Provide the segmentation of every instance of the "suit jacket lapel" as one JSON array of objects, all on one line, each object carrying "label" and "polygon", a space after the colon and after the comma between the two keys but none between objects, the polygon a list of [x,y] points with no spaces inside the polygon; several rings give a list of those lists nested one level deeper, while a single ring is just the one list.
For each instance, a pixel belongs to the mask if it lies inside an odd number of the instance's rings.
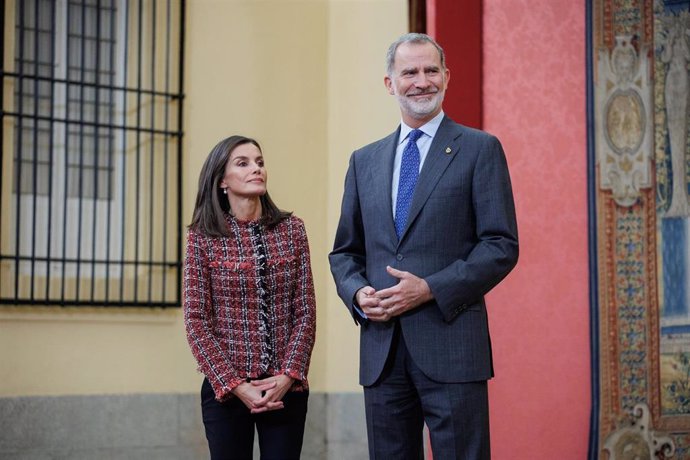
[{"label": "suit jacket lapel", "polygon": [[404,238],[411,224],[419,213],[445,170],[458,152],[459,151],[460,139],[462,132],[461,127],[453,122],[446,116],[442,121],[430,147],[421,171],[414,193],[408,216],[408,221],[400,241]]},{"label": "suit jacket lapel", "polygon": [[392,212],[392,200],[391,196],[394,159],[400,130],[399,126],[396,131],[384,139],[378,146],[378,150],[374,152],[373,157],[372,170],[370,171],[373,194],[377,209],[379,209],[382,223],[386,232],[392,235],[393,241],[397,240]]}]

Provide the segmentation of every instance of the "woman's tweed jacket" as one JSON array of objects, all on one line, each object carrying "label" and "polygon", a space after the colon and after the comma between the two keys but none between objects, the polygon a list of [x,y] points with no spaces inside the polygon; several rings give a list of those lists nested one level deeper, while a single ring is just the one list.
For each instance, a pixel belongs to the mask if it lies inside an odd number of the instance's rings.
[{"label": "woman's tweed jacket", "polygon": [[295,216],[288,217],[270,230],[258,221],[240,221],[228,215],[227,221],[232,231],[232,237],[207,237],[192,229],[188,230],[184,274],[184,316],[188,342],[200,370],[209,380],[219,401],[225,400],[232,395],[231,390],[247,379],[255,379],[267,375],[285,374],[296,379],[291,391],[300,391],[308,388],[307,374],[315,336],[315,301],[308,243],[303,221]]}]

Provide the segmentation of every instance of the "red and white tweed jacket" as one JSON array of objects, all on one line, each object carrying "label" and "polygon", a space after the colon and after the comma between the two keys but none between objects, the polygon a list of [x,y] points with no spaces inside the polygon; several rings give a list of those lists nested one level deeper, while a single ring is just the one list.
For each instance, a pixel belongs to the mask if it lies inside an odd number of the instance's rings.
[{"label": "red and white tweed jacket", "polygon": [[257,221],[240,221],[228,215],[227,221],[232,230],[232,237],[207,237],[192,229],[188,230],[184,271],[184,317],[188,341],[200,371],[208,378],[219,402],[231,397],[231,390],[245,380],[258,378],[263,375],[285,374],[296,379],[291,391],[301,391],[308,388],[307,374],[315,336],[315,300],[308,242],[303,221],[293,215],[269,230]]}]

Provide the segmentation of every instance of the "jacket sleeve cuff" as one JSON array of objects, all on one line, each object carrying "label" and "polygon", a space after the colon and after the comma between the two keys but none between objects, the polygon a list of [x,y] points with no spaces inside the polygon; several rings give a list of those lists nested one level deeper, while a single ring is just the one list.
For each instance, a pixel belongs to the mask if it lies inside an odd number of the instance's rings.
[{"label": "jacket sleeve cuff", "polygon": [[233,396],[232,390],[238,386],[244,381],[243,379],[233,378],[222,383],[221,381],[217,380],[212,381],[209,379],[212,385],[215,395],[217,401],[222,402],[226,401]]}]

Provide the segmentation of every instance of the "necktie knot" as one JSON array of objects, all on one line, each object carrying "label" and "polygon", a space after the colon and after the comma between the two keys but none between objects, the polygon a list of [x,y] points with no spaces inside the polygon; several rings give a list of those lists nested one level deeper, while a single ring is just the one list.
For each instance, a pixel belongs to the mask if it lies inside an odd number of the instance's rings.
[{"label": "necktie knot", "polygon": [[411,131],[410,132],[408,136],[408,141],[411,142],[415,142],[425,133],[419,129],[415,129]]}]

